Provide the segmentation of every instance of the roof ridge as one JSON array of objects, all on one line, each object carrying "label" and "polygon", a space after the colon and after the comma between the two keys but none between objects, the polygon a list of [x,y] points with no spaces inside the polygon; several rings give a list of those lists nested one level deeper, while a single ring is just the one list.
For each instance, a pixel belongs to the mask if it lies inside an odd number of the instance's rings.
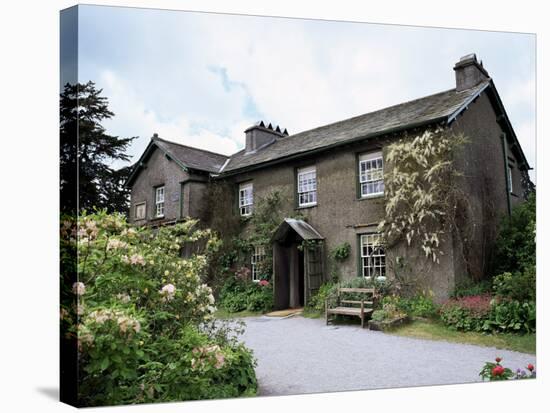
[{"label": "roof ridge", "polygon": [[157,137],[150,138],[154,141],[157,140],[163,142],[176,145],[185,148],[190,149],[197,150],[226,158],[228,158],[233,155],[226,155],[208,150],[188,145],[186,145],[176,142],[164,139],[157,136]]},{"label": "roof ridge", "polygon": [[[408,104],[425,99],[451,92],[452,91],[456,91],[456,88],[452,88],[447,90],[428,95],[402,102],[398,104],[392,105],[385,107],[369,112],[364,113],[357,115],[341,120],[323,125],[310,129],[305,130],[289,136],[289,138],[308,132],[314,131],[318,129],[350,121],[368,115],[370,115],[407,104]],[[472,88],[461,91],[457,93],[461,93]]]}]

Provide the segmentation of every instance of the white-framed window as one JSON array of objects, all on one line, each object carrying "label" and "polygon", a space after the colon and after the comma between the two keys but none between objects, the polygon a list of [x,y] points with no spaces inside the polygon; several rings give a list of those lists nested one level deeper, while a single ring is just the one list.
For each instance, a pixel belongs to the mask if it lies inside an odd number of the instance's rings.
[{"label": "white-framed window", "polygon": [[376,277],[386,277],[385,252],[382,236],[379,234],[373,233],[375,234],[364,234],[360,236],[361,258],[361,266],[362,276],[366,278]]},{"label": "white-framed window", "polygon": [[251,256],[251,273],[253,281],[258,282],[261,280],[260,275],[261,277],[260,270],[260,265],[264,260],[266,255],[264,246],[255,246]]},{"label": "white-framed window", "polygon": [[252,214],[253,208],[253,184],[250,182],[242,184],[239,185],[239,210],[241,216],[248,216]]},{"label": "white-framed window", "polygon": [[308,206],[312,206],[317,204],[317,190],[316,169],[315,165],[310,167],[298,169],[297,174],[297,186],[298,206],[301,207]]},{"label": "white-framed window", "polygon": [[135,204],[134,209],[134,219],[137,220],[141,220],[146,218],[146,202],[143,202]]},{"label": "white-framed window", "polygon": [[364,154],[359,157],[359,173],[360,195],[362,197],[366,197],[383,195],[384,191],[383,166],[383,160],[382,151]]},{"label": "white-framed window", "polygon": [[164,216],[165,204],[165,189],[164,185],[159,187],[155,188],[155,217],[162,217]]},{"label": "white-framed window", "polygon": [[507,170],[508,174],[507,175],[509,191],[511,193],[513,193],[513,166],[509,164]]}]

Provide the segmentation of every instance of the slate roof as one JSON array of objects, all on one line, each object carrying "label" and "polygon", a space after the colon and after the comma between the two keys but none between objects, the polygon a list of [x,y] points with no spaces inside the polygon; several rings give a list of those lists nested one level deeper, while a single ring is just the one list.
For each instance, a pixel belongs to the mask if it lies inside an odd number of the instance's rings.
[{"label": "slate roof", "polygon": [[180,144],[162,139],[155,134],[151,139],[149,144],[140,158],[133,166],[129,176],[125,183],[127,187],[131,186],[134,180],[138,175],[143,165],[147,160],[153,151],[157,148],[170,157],[184,170],[189,169],[211,173],[218,173],[229,158],[224,155]]},{"label": "slate roof", "polygon": [[285,239],[291,228],[304,240],[321,240],[325,238],[308,223],[302,220],[289,218],[285,218],[272,237],[272,241],[277,240],[281,241]]},{"label": "slate roof", "polygon": [[196,148],[165,140],[158,137],[153,137],[152,141],[156,143],[161,149],[170,154],[176,159],[188,168],[203,171],[215,173],[219,172],[222,166],[224,165],[228,158],[227,156],[209,151]]},{"label": "slate roof", "polygon": [[490,79],[469,89],[458,91],[453,89],[414,100],[316,128],[278,139],[270,145],[253,153],[245,153],[244,149],[231,156],[229,161],[222,171],[222,175],[234,172],[264,163],[315,150],[327,148],[358,139],[362,139],[379,135],[386,132],[409,129],[413,127],[444,120],[449,122],[490,84]]}]

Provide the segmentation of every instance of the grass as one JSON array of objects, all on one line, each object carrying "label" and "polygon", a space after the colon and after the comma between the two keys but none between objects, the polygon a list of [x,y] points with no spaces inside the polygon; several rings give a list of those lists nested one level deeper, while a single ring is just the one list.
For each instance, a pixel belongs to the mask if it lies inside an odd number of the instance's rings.
[{"label": "grass", "polygon": [[218,319],[222,319],[241,318],[257,316],[262,315],[262,312],[257,312],[246,310],[238,312],[232,313],[224,309],[218,308],[216,312],[214,313],[214,317]]},{"label": "grass", "polygon": [[451,330],[440,321],[434,320],[415,320],[388,333],[391,334],[409,337],[433,340],[444,340],[453,342],[477,345],[517,351],[532,354],[536,353],[536,334],[517,335],[513,334],[486,334],[474,332],[463,332]]},{"label": "grass", "polygon": [[303,317],[308,318],[316,319],[319,318],[324,317],[324,313],[321,312],[313,309],[309,307],[304,307],[304,309],[302,315]]}]

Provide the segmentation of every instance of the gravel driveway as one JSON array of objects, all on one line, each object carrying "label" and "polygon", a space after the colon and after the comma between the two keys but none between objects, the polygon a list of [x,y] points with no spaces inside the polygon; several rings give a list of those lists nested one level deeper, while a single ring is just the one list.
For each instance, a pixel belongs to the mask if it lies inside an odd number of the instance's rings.
[{"label": "gravel driveway", "polygon": [[497,356],[503,357],[503,364],[514,370],[536,361],[534,355],[486,347],[401,337],[363,329],[354,325],[325,325],[324,320],[303,318],[299,316],[287,318],[264,317],[245,318],[246,330],[243,339],[248,347],[252,348],[258,361],[257,372],[261,395],[282,395],[337,391],[476,382],[480,381],[478,374],[485,361],[493,360]]}]

